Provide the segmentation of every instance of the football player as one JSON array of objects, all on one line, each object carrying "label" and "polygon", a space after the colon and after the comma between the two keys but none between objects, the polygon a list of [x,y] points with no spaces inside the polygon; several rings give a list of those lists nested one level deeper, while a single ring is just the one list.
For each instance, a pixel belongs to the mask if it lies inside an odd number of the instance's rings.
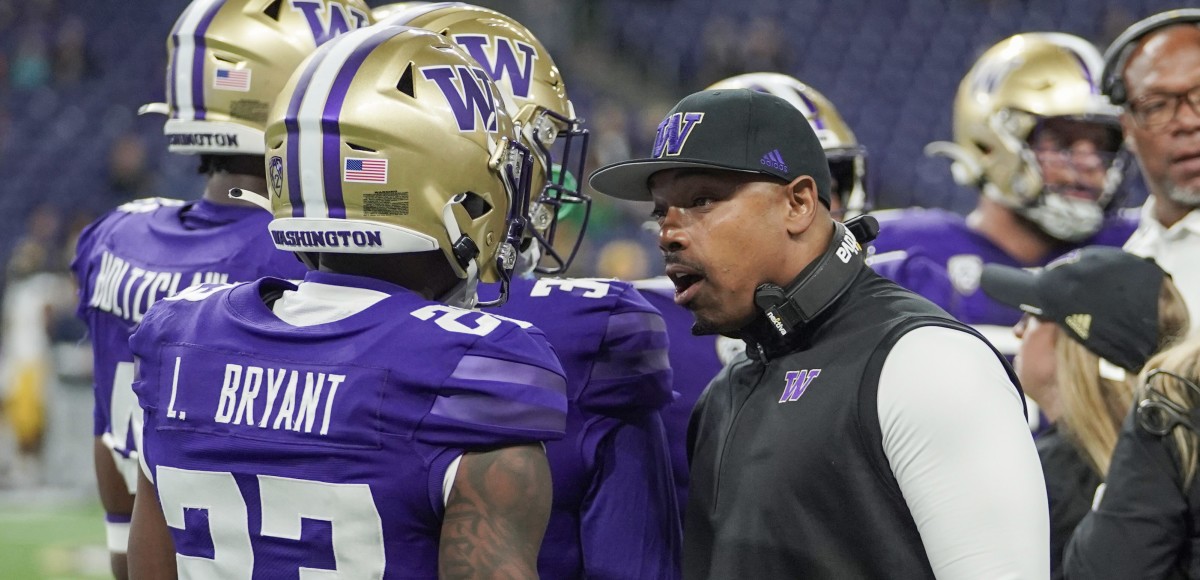
[{"label": "football player", "polygon": [[[692,409],[700,394],[726,363],[746,348],[742,340],[710,335],[698,337],[690,332],[694,321],[692,313],[674,303],[676,286],[665,276],[635,282],[635,286],[663,316],[670,339],[669,356],[673,373],[673,386],[677,400],[664,411],[676,485],[676,493],[681,515],[686,504],[689,476],[687,452],[687,429]],[[866,174],[866,151],[831,102],[817,90],[792,77],[777,73],[748,73],[719,81],[707,89],[751,89],[780,97],[803,112],[822,144],[829,162],[832,180],[831,214],[837,219],[848,219],[867,211]]]},{"label": "football player", "polygon": [[279,167],[280,180],[270,184],[271,235],[278,248],[301,253],[311,269],[299,283],[268,277],[251,283],[202,286],[161,302],[152,308],[130,341],[140,366],[135,391],[143,409],[141,473],[130,544],[130,568],[146,577],[263,578],[333,576],[344,578],[532,578],[551,503],[551,481],[542,441],[562,437],[566,413],[565,376],[543,334],[526,324],[446,304],[472,304],[475,281],[503,281],[513,268],[528,191],[529,158],[493,84],[475,61],[442,35],[409,27],[374,26],[353,31],[328,44],[299,66],[273,107],[266,134],[268,167]]},{"label": "football player", "polygon": [[170,152],[198,156],[200,172],[208,176],[201,200],[188,202],[159,198],[130,202],[100,218],[80,235],[72,268],[79,287],[78,315],[87,323],[94,351],[95,435],[94,453],[99,491],[107,516],[107,535],[116,577],[125,578],[124,561],[137,472],[136,450],[129,432],[130,418],[137,406],[131,387],[134,366],[128,338],[153,302],[200,283],[244,281],[267,275],[299,278],[306,269],[292,254],[275,249],[266,230],[269,216],[249,203],[230,199],[227,192],[234,187],[265,192],[267,176],[263,166],[264,130],[269,107],[297,65],[319,45],[342,32],[371,23],[369,8],[359,0],[314,0],[287,2],[260,0],[194,0],[179,16],[168,39],[167,102],[148,105],[142,111],[168,115],[164,128]]},{"label": "football player", "polygon": [[554,504],[538,563],[539,574],[547,578],[678,578],[681,536],[669,451],[660,411],[672,400],[666,335],[662,318],[630,284],[614,280],[532,277],[532,270],[548,275],[565,271],[578,247],[578,238],[556,247],[557,217],[568,208],[582,206],[585,227],[589,200],[571,180],[571,174],[582,175],[588,135],[574,111],[558,68],[548,51],[528,29],[510,17],[485,8],[457,3],[412,7],[380,21],[428,28],[452,38],[490,72],[522,127],[522,136],[533,153],[533,204],[519,268],[524,276],[513,279],[508,301],[495,312],[532,323],[546,333],[566,372],[569,405],[565,438],[545,445],[554,481]]},{"label": "football player", "polygon": [[1017,344],[1010,330],[1022,314],[1016,309],[993,301],[978,289],[983,263],[1023,267],[1041,266],[1071,249],[1085,245],[1122,245],[1135,229],[1137,220],[1110,211],[1114,186],[1107,176],[1121,173],[1112,163],[1121,142],[1118,110],[1099,94],[1097,83],[1103,60],[1097,50],[1084,39],[1061,33],[1026,33],[1011,37],[986,50],[959,85],[953,113],[954,142],[931,143],[926,152],[950,156],[956,181],[978,188],[981,194],[976,209],[965,218],[944,210],[916,209],[876,212],[881,228],[870,261],[878,272],[930,299],[960,320],[976,327],[1007,355],[1014,355]]}]

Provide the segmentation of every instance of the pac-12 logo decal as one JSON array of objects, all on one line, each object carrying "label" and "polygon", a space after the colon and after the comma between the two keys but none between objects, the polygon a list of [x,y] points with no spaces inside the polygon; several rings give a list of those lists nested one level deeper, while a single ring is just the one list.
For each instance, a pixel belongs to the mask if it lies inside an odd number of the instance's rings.
[{"label": "pac-12 logo decal", "polygon": [[459,65],[455,66],[432,66],[420,69],[425,78],[436,83],[446,98],[451,108],[461,132],[476,131],[481,121],[485,131],[493,133],[498,131],[496,104],[495,96],[489,87],[490,81],[486,72],[478,68]]},{"label": "pac-12 logo decal", "polygon": [[651,157],[658,158],[665,156],[680,156],[683,147],[690,134],[696,125],[702,122],[705,113],[699,112],[689,112],[685,113],[677,113],[670,115],[661,122],[657,130],[656,138]]},{"label": "pac-12 logo decal", "polygon": [[947,273],[953,286],[960,295],[973,295],[979,288],[983,267],[983,262],[981,256],[970,254],[961,254],[950,257],[947,263]]},{"label": "pac-12 logo decal", "polygon": [[454,35],[454,40],[468,52],[474,59],[485,67],[492,80],[498,83],[507,81],[516,97],[529,99],[534,66],[539,54],[533,46],[523,42],[506,38],[472,34]]},{"label": "pac-12 logo decal", "polygon": [[809,386],[821,373],[821,369],[788,371],[785,376],[785,387],[778,403],[793,402],[797,400],[802,396]]},{"label": "pac-12 logo decal", "polygon": [[283,181],[283,164],[281,156],[274,156],[270,158],[269,167],[269,181],[271,189],[276,197],[281,196]]},{"label": "pac-12 logo decal", "polygon": [[290,0],[291,8],[304,14],[312,32],[317,47],[341,34],[366,26],[368,22],[368,15],[353,7],[325,0]]}]

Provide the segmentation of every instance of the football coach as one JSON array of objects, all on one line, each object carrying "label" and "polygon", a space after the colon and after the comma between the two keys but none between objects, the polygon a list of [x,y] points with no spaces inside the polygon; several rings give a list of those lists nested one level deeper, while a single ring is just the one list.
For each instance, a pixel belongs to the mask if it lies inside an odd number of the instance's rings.
[{"label": "football coach", "polygon": [[685,519],[684,578],[1049,578],[1048,507],[1040,463],[1026,422],[1022,394],[1007,363],[984,338],[924,299],[876,275],[864,264],[862,246],[878,229],[870,216],[842,226],[830,217],[830,175],[819,137],[795,106],[768,94],[742,89],[697,92],[681,100],[659,125],[651,158],[614,163],[591,174],[590,183],[599,192],[627,200],[652,201],[667,274],[676,286],[675,301],[694,313],[694,334],[720,334],[745,340],[749,348],[712,381],[692,412],[688,436],[692,486]]}]

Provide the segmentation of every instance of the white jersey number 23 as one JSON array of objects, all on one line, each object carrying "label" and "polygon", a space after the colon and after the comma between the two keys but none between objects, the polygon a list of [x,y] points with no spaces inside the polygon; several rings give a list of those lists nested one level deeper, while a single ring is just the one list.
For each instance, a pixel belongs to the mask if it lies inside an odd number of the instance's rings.
[{"label": "white jersey number 23", "polygon": [[[331,523],[335,570],[299,569],[300,580],[381,579],[386,568],[382,526],[369,485],[363,484],[337,484],[262,475],[257,475],[261,505],[261,535],[292,540],[300,540],[302,518],[325,520]],[[180,579],[195,578],[252,579],[254,558],[249,528],[247,505],[232,474],[227,472],[198,471],[159,466],[156,472],[156,485],[167,524],[173,528],[186,529],[185,509],[206,509],[215,558],[176,555]]]}]

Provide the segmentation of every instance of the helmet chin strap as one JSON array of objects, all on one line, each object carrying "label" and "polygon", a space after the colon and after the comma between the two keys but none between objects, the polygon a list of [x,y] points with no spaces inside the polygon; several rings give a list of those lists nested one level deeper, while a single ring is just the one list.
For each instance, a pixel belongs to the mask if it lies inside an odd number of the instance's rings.
[{"label": "helmet chin strap", "polygon": [[497,298],[490,301],[477,303],[479,307],[496,307],[507,303],[510,283],[520,255],[519,250],[527,228],[527,219],[526,212],[530,203],[529,190],[532,171],[530,151],[517,141],[509,141],[505,138],[502,144],[505,148],[498,153],[504,157],[497,158],[493,166],[499,169],[510,201],[504,234],[501,240],[495,256],[495,266],[500,286]]},{"label": "helmet chin strap", "polygon": [[474,309],[478,303],[477,291],[478,285],[478,279],[468,280],[462,280],[443,296],[438,298],[438,301],[453,307],[468,309]]},{"label": "helmet chin strap", "polygon": [[450,199],[443,207],[442,216],[444,226],[450,239],[455,246],[452,250],[457,260],[459,268],[464,272],[463,281],[451,291],[443,302],[463,308],[473,308],[478,302],[477,291],[479,280],[478,253],[477,246],[473,256],[459,256],[459,249],[465,247],[464,240],[474,247],[474,242],[462,234],[453,212],[453,207],[460,204],[466,199],[465,195],[459,194]]}]

